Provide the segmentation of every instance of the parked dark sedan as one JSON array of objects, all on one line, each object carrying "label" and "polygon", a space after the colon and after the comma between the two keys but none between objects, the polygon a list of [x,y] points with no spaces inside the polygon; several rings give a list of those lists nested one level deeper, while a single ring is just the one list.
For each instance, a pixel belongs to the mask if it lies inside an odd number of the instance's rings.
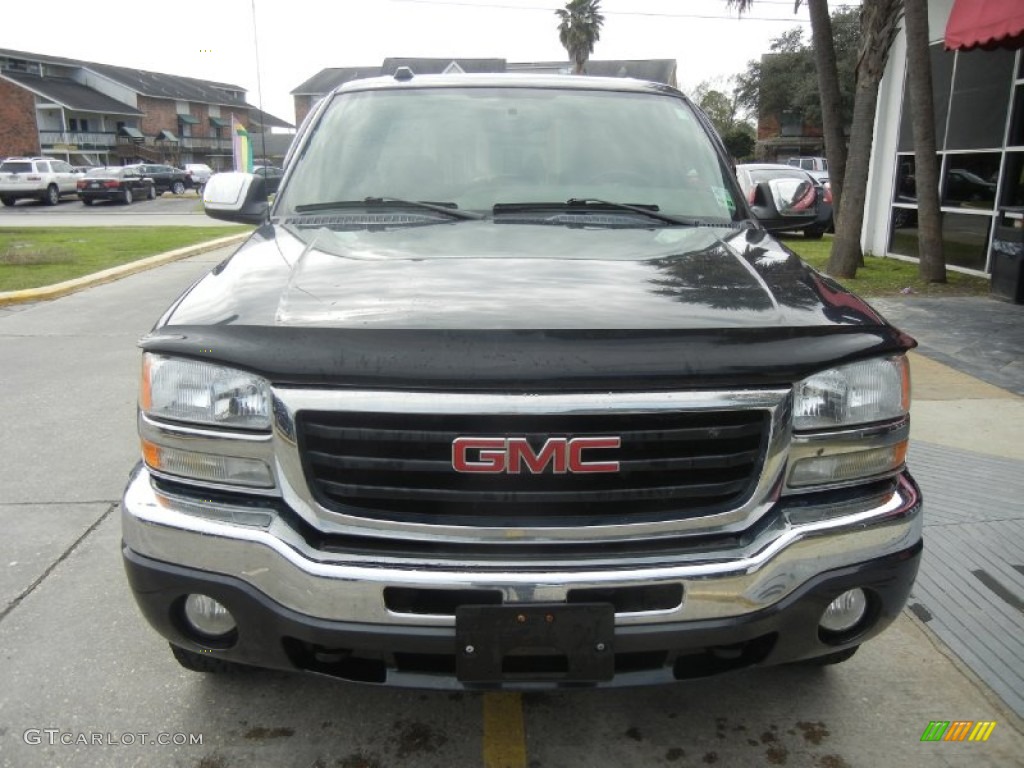
[{"label": "parked dark sedan", "polygon": [[801,231],[807,238],[818,239],[831,227],[833,214],[830,189],[818,181],[808,172],[792,166],[777,164],[742,164],[735,167],[737,179],[754,213],[765,228],[771,231]]},{"label": "parked dark sedan", "polygon": [[192,184],[191,176],[185,171],[168,165],[158,164],[136,164],[128,167],[136,169],[139,174],[153,179],[157,195],[161,195],[165,192],[169,191],[176,195],[182,195]]},{"label": "parked dark sedan", "polygon": [[98,200],[117,200],[129,205],[135,198],[155,199],[156,195],[155,183],[152,178],[141,175],[135,167],[126,166],[124,167],[107,167],[91,170],[77,182],[77,189],[80,200],[87,206]]},{"label": "parked dark sedan", "polygon": [[256,165],[253,169],[253,174],[263,177],[265,181],[265,189],[268,195],[277,192],[284,172],[281,168],[273,166]]}]

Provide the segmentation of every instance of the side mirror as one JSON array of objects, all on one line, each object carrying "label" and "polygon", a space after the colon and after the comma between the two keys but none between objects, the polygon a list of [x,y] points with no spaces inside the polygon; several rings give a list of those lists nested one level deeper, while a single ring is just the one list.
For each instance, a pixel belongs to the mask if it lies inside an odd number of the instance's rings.
[{"label": "side mirror", "polygon": [[774,203],[774,197],[769,180],[757,183],[755,189],[753,199],[750,205],[752,211],[757,218],[762,219],[770,219],[778,216],[778,211]]},{"label": "side mirror", "polygon": [[213,218],[245,224],[261,225],[268,218],[269,206],[264,179],[258,175],[237,172],[216,173],[208,179],[203,190],[203,202],[206,214]]},{"label": "side mirror", "polygon": [[779,182],[779,191],[783,201],[778,207],[782,215],[789,216],[806,215],[808,211],[813,212],[817,195],[812,184],[808,181],[802,181],[795,185]]}]

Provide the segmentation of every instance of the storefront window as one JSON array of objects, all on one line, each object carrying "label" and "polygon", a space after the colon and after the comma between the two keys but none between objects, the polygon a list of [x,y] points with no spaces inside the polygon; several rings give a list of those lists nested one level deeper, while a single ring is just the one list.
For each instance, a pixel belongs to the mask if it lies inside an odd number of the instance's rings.
[{"label": "storefront window", "polygon": [[914,154],[899,154],[897,158],[897,177],[894,198],[894,202],[911,203],[917,203],[916,182],[916,160]]},{"label": "storefront window", "polygon": [[945,160],[945,173],[942,187],[943,191],[942,202],[943,206],[992,210],[994,205],[1001,158],[1001,152],[988,152],[990,153],[947,154]]},{"label": "storefront window", "polygon": [[1006,153],[1006,162],[1003,180],[1003,187],[1001,197],[1001,207],[1024,207],[1024,151],[1015,151]]},{"label": "storefront window", "polygon": [[[946,125],[955,56],[954,52],[946,51],[942,42],[930,46],[930,55],[933,91],[933,105],[935,113],[935,124],[936,147],[941,150],[944,146]],[[904,90],[904,107],[902,111],[898,151],[914,151],[909,92]]]},{"label": "storefront window", "polygon": [[942,228],[943,248],[947,264],[980,270],[985,270],[989,237],[992,221],[992,217],[950,213],[942,213]]},{"label": "storefront window", "polygon": [[891,214],[890,241],[888,250],[891,253],[918,258],[918,246],[917,209],[893,207]]},{"label": "storefront window", "polygon": [[[992,216],[942,212],[942,234],[944,255],[947,264],[978,270],[985,270]],[[889,253],[918,258],[918,237],[917,210],[893,207],[891,220]]]},{"label": "storefront window", "polygon": [[[1024,146],[1024,83],[1015,85],[1010,129],[1007,141],[1007,146]],[[1024,56],[1021,56],[1022,62],[1024,62]]]},{"label": "storefront window", "polygon": [[993,51],[977,50],[966,52],[961,51],[957,56],[945,149],[965,149],[1003,147],[1009,93],[1012,80],[1015,51],[998,49]]},{"label": "storefront window", "polygon": [[[941,43],[930,46],[935,116],[936,144],[941,162],[940,194],[942,209],[942,234],[947,265],[986,270],[993,218],[1004,208],[1024,209],[1024,53],[1006,49],[947,52]],[[917,192],[910,94],[904,86],[895,168],[888,249],[893,254],[918,257]]]}]

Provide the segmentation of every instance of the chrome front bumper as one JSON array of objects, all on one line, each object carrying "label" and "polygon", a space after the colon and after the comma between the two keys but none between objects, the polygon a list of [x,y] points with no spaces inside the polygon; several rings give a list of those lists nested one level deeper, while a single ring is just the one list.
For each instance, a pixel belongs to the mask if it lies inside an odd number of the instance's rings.
[{"label": "chrome front bumper", "polygon": [[908,475],[901,475],[894,490],[855,502],[815,506],[783,499],[772,513],[774,520],[749,541],[739,536],[735,548],[642,557],[600,555],[597,547],[593,558],[562,563],[525,558],[505,561],[386,556],[315,550],[282,516],[268,513],[261,518],[258,508],[229,507],[193,498],[188,502],[155,490],[148,472],[141,468],[132,479],[123,498],[123,540],[127,552],[189,570],[239,580],[284,609],[315,619],[395,627],[454,627],[455,616],[391,611],[384,601],[385,588],[445,590],[487,589],[501,591],[504,603],[565,602],[569,590],[682,584],[682,603],[662,610],[615,614],[615,626],[652,625],[746,616],[780,603],[819,574],[904,552],[919,544],[922,534],[922,511],[919,491]]}]

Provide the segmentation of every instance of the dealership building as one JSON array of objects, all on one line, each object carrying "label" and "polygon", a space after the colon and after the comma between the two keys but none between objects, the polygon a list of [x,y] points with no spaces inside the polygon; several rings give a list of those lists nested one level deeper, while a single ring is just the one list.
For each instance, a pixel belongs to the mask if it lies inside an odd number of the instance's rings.
[{"label": "dealership building", "polygon": [[[1020,0],[928,0],[936,139],[941,168],[942,234],[947,265],[982,273],[992,272],[993,253],[1024,248],[1024,72],[1024,2]],[[893,46],[880,90],[864,232],[864,250],[873,253],[916,258],[918,245],[914,145],[911,126],[910,97],[906,87],[906,39],[902,29]]]}]

